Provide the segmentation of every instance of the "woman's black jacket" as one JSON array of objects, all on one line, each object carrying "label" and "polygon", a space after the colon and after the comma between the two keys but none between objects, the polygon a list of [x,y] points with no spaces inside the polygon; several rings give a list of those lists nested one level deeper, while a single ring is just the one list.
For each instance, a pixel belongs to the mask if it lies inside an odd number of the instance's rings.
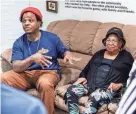
[{"label": "woman's black jacket", "polygon": [[[134,60],[131,54],[125,50],[121,50],[115,59],[113,60],[110,71],[109,71],[108,75],[102,85],[102,87],[98,87],[101,88],[105,87],[107,88],[111,82],[116,83],[121,83],[125,86],[127,80],[129,76],[129,73],[130,71]],[[90,91],[93,91],[98,88],[96,86],[95,87],[95,82],[97,71],[104,57],[104,52],[107,50],[103,49],[99,51],[94,54],[94,55],[85,67],[80,74],[79,78],[83,77],[87,79],[87,84],[89,88]]]}]

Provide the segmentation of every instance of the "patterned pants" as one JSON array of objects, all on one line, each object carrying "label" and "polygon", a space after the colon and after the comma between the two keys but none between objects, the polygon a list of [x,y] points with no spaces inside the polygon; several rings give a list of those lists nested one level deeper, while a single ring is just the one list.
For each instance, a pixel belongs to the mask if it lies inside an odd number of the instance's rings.
[{"label": "patterned pants", "polygon": [[[96,113],[98,109],[101,105],[109,103],[113,97],[113,95],[109,90],[105,89],[99,89],[95,90],[93,93],[92,92],[89,96],[88,102],[86,103],[84,112],[82,113],[85,114],[92,114]],[[65,99],[68,104],[68,106],[69,114],[79,114],[78,101],[82,96],[87,94],[88,92],[88,90],[81,84],[77,84],[79,85],[73,85],[68,88],[66,93],[65,95],[66,99]]]}]

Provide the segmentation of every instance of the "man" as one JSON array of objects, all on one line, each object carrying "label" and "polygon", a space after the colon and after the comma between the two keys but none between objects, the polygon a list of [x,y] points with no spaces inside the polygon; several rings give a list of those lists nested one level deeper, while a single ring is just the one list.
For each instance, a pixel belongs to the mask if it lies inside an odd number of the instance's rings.
[{"label": "man", "polygon": [[1,106],[1,114],[47,114],[47,113],[43,104],[39,99],[34,97],[27,94],[22,91],[19,91],[16,89],[7,85],[7,84],[2,83],[1,86],[1,101],[2,99]]},{"label": "man", "polygon": [[136,114],[136,59],[135,62],[134,61],[133,66],[129,74],[130,76],[128,83],[127,87],[128,85],[127,89],[124,94],[119,104],[119,106],[116,112],[116,114]]},{"label": "man", "polygon": [[53,114],[54,110],[54,87],[58,82],[60,80],[61,76],[59,65],[57,59],[58,58],[64,58],[64,62],[69,61],[71,64],[73,59],[74,61],[75,59],[68,50],[63,44],[58,36],[52,33],[46,31],[40,30],[40,26],[42,26],[42,15],[40,11],[36,8],[32,7],[28,7],[24,9],[23,9],[20,15],[20,20],[22,24],[23,30],[24,28],[25,33],[14,42],[12,50],[12,57],[11,61],[13,65],[13,70],[7,72],[2,74],[2,82],[6,83],[18,89],[25,90],[27,90],[33,87],[36,87],[40,94],[41,98],[45,105],[48,111],[48,114]]}]

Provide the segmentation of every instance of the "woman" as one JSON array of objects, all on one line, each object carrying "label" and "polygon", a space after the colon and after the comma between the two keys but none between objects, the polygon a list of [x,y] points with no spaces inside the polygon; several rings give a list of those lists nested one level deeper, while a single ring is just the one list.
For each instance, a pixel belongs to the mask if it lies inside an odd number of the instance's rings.
[{"label": "woman", "polygon": [[106,36],[102,41],[105,47],[105,49],[103,49],[95,53],[94,55],[88,63],[80,74],[79,78],[78,79],[73,85],[68,88],[66,93],[65,95],[65,99],[68,104],[68,106],[69,114],[79,114],[78,103],[79,98],[83,96],[84,95],[88,94],[89,96],[88,102],[86,104],[86,108],[83,113],[86,114],[92,114],[96,113],[99,107],[105,103],[109,103],[113,97],[117,94],[120,89],[126,85],[126,82],[128,78],[129,72],[132,66],[133,60],[133,58],[130,53],[124,50],[123,49],[124,46],[126,42],[124,38],[122,30],[116,27],[112,27],[107,33]]}]

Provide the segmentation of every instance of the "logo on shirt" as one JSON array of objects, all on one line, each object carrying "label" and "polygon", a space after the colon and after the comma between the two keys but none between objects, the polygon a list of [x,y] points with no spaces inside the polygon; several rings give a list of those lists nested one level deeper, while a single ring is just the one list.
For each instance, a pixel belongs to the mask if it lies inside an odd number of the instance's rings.
[{"label": "logo on shirt", "polygon": [[45,54],[49,52],[49,51],[50,50],[46,49],[43,48],[39,50],[38,53]]}]

